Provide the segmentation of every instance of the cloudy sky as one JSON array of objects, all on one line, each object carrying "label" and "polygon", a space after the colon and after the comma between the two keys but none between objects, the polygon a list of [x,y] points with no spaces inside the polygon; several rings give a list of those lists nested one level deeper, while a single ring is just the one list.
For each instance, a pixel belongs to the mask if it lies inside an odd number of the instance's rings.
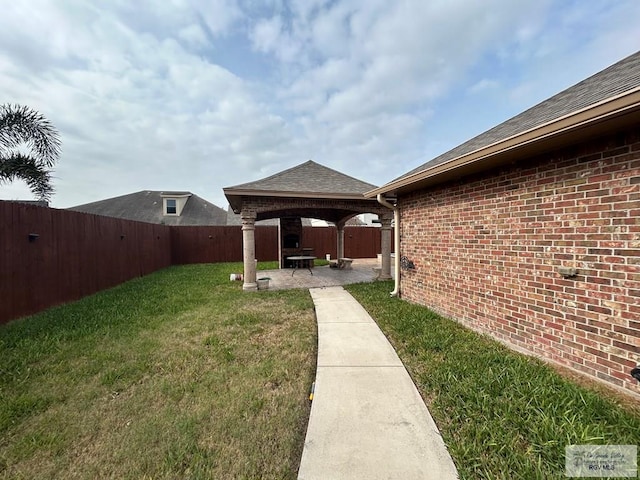
[{"label": "cloudy sky", "polygon": [[[64,149],[54,173],[54,207],[63,208],[146,189],[191,191],[222,207],[227,207],[221,188],[262,178],[310,159],[379,186],[640,49],[639,0],[15,0],[0,0],[0,103],[25,104],[43,113],[59,129]],[[0,184],[0,199],[33,198],[23,183]]]}]

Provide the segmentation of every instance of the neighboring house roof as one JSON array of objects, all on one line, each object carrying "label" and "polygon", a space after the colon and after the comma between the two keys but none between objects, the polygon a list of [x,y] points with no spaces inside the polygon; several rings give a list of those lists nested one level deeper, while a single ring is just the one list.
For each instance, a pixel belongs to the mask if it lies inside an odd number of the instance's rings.
[{"label": "neighboring house roof", "polygon": [[364,193],[377,187],[309,160],[304,163],[262,179],[223,189],[234,211],[238,211],[242,196],[250,195],[257,196],[307,198],[358,199],[364,199]]},{"label": "neighboring house roof", "polygon": [[[158,224],[190,226],[207,225],[226,225],[227,219],[226,211],[190,192],[155,191],[145,190],[142,191],[69,208],[71,210],[100,215]],[[173,196],[180,198],[188,198],[180,215],[164,215],[163,198],[169,198]]]},{"label": "neighboring house roof", "polygon": [[29,205],[33,205],[41,207],[47,207],[49,206],[49,202],[45,200],[8,200],[17,203],[25,204]]},{"label": "neighboring house roof", "polygon": [[447,181],[503,164],[516,159],[518,155],[541,153],[595,134],[602,134],[624,125],[631,125],[640,118],[640,51],[487,131],[424,164],[381,187],[367,192],[367,197],[382,193],[396,193]]}]

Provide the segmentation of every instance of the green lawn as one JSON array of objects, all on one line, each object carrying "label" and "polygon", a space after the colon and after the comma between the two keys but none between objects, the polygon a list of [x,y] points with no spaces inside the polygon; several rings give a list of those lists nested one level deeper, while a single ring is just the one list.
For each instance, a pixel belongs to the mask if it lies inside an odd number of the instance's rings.
[{"label": "green lawn", "polygon": [[[242,293],[242,282],[229,282],[229,274],[243,270],[240,263],[173,267],[76,302],[0,327],[0,478],[296,478],[309,411],[308,394],[315,370],[316,334],[312,300],[305,290]],[[543,363],[508,350],[500,344],[422,308],[388,296],[390,282],[347,286],[378,322],[411,373],[443,435],[462,478],[536,479],[563,478],[565,444],[640,444],[640,411],[631,401],[621,405],[616,397],[574,384]],[[276,268],[271,262],[260,267]]]},{"label": "green lawn", "polygon": [[633,401],[620,402],[620,398],[599,388],[579,387],[542,362],[514,352],[485,336],[479,335],[426,309],[388,296],[393,284],[389,282],[346,286],[366,308],[388,337],[415,381],[435,420],[463,479],[538,479],[565,478],[565,445],[576,444],[640,445],[640,410]]},{"label": "green lawn", "polygon": [[229,273],[243,271],[240,263],[173,267],[75,302],[0,327],[0,478],[296,478],[309,413],[308,394],[315,371],[316,328],[312,302],[307,291],[243,293],[242,282],[229,282]]}]

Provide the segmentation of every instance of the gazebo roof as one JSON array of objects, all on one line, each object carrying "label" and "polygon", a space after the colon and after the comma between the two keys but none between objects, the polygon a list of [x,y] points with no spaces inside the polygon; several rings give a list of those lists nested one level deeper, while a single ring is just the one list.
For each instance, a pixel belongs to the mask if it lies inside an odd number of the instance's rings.
[{"label": "gazebo roof", "polygon": [[377,187],[375,186],[339,172],[310,160],[299,165],[262,179],[230,187],[223,188],[223,190],[234,212],[239,213],[242,206],[242,197],[276,197],[357,200],[370,200],[364,197],[364,193]]}]

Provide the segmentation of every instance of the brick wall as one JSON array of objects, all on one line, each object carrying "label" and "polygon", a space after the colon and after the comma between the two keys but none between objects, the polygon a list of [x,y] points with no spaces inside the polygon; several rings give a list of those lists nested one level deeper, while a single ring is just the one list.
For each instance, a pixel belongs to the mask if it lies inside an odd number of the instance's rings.
[{"label": "brick wall", "polygon": [[[540,157],[523,159],[513,166],[459,182],[413,193],[400,198],[401,220],[401,254],[415,263],[415,270],[402,271],[401,296],[407,300],[425,305],[478,331],[486,333],[515,347],[567,366],[639,396],[640,388],[629,372],[640,362],[640,128],[630,132],[596,140]],[[565,279],[558,271],[559,267],[576,267],[578,276]]]}]

